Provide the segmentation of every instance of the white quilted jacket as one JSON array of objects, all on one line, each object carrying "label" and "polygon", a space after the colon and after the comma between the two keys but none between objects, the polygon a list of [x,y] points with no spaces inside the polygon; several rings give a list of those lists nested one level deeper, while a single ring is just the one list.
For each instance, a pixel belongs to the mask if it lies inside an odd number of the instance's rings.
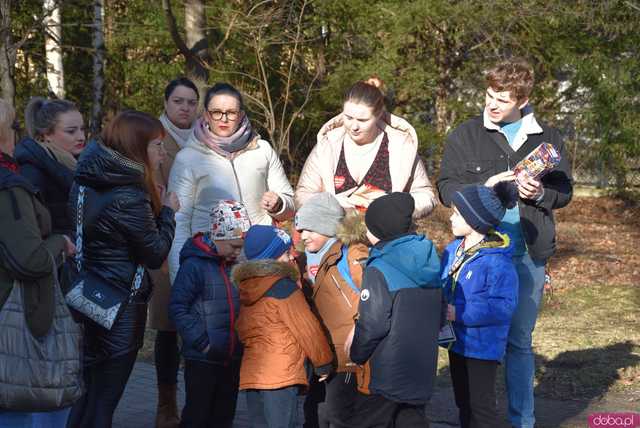
[{"label": "white quilted jacket", "polygon": [[[284,220],[293,216],[295,208],[292,188],[286,176],[279,158],[269,143],[257,138],[232,161],[222,157],[196,139],[193,133],[186,146],[178,153],[173,164],[169,178],[168,191],[175,191],[180,201],[180,209],[176,214],[176,229],[175,236],[169,256],[169,270],[172,284],[179,267],[179,254],[186,240],[198,232],[208,231],[209,226],[209,213],[219,200],[236,200],[245,203],[252,224],[272,224],[274,220]],[[260,207],[262,195],[269,190],[278,194],[284,203],[280,212],[270,214]]]}]

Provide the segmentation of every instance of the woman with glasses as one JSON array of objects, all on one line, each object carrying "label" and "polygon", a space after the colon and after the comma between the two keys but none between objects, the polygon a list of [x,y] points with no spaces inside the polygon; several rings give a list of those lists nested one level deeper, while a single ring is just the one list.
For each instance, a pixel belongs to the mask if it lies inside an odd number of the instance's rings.
[{"label": "woman with glasses", "polygon": [[[168,307],[171,285],[166,261],[161,269],[149,271],[155,287],[149,306],[149,327],[157,330],[154,349],[154,354],[158,391],[158,398],[156,416],[156,428],[177,428],[179,424],[179,416],[176,399],[178,368],[179,370],[179,353],[176,330],[168,315]],[[166,190],[171,168],[178,151],[186,146],[194,126],[198,108],[199,92],[195,84],[189,78],[181,77],[170,81],[164,91],[164,111],[159,119],[167,133],[163,140],[165,155],[155,173],[155,181],[161,192]]]},{"label": "woman with glasses", "polygon": [[192,135],[185,148],[178,153],[172,167],[169,182],[169,190],[177,193],[182,207],[176,215],[176,235],[169,257],[169,269],[172,281],[179,267],[179,254],[185,241],[196,233],[209,230],[209,211],[221,200],[235,200],[243,203],[247,209],[252,224],[272,224],[292,217],[294,212],[293,191],[278,156],[269,143],[261,138],[254,130],[245,112],[242,97],[239,91],[230,84],[218,83],[207,91],[204,98],[205,111],[197,121]]},{"label": "woman with glasses", "polygon": [[73,222],[68,214],[67,207],[68,197],[77,163],[76,159],[85,147],[85,130],[83,118],[75,104],[66,100],[50,100],[40,97],[32,97],[25,110],[26,129],[28,136],[17,145],[14,156],[21,167],[21,175],[29,181],[40,193],[46,206],[51,214],[54,233],[72,234],[74,227]]},{"label": "woman with glasses", "polygon": [[186,240],[197,233],[210,230],[210,211],[222,200],[234,200],[244,204],[252,224],[272,224],[292,217],[294,212],[293,191],[288,181],[278,156],[269,143],[261,138],[254,130],[244,109],[242,97],[237,89],[226,83],[218,83],[209,89],[204,96],[204,113],[197,121],[193,133],[185,148],[178,153],[172,167],[169,182],[169,191],[175,191],[179,198],[181,207],[176,216],[176,234],[169,257],[169,272],[173,283],[180,264],[180,252]]}]

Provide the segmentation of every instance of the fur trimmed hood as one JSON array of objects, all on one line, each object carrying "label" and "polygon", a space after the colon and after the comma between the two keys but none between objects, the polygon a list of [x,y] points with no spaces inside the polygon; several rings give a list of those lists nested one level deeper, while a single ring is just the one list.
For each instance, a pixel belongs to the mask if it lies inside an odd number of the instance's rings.
[{"label": "fur trimmed hood", "polygon": [[291,263],[280,262],[270,259],[265,259],[261,260],[248,261],[235,266],[232,271],[232,276],[234,283],[238,286],[240,293],[240,299],[243,305],[251,305],[261,298],[277,281],[283,278],[288,278],[296,282],[299,278],[299,274],[295,267]]},{"label": "fur trimmed hood", "polygon": [[364,213],[359,212],[356,210],[347,210],[347,213],[341,222],[338,227],[336,236],[343,244],[348,246],[360,243],[368,246],[369,242],[366,234],[367,230],[364,217]]},{"label": "fur trimmed hood", "polygon": [[[341,221],[337,229],[336,238],[343,244],[347,246],[358,244],[369,246],[370,244],[366,235],[366,231],[367,231],[364,219],[364,214],[353,209],[347,209],[345,217]],[[300,240],[295,243],[295,250],[301,253],[305,252],[304,242]]]}]

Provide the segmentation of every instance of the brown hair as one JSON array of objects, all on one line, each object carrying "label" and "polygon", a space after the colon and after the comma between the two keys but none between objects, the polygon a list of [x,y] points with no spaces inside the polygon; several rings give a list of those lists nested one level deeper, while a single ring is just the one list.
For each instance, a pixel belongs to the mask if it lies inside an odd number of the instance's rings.
[{"label": "brown hair", "polygon": [[503,61],[497,64],[486,72],[485,79],[488,87],[498,92],[509,91],[511,95],[517,102],[529,97],[532,91],[534,83],[534,72],[532,66],[525,60],[521,58],[512,58]]},{"label": "brown hair", "polygon": [[384,94],[382,91],[383,83],[379,77],[374,75],[367,79],[356,82],[345,94],[344,103],[349,102],[359,104],[363,104],[371,108],[376,116],[385,111]]},{"label": "brown hair", "polygon": [[147,151],[149,143],[155,139],[165,137],[165,132],[160,120],[146,113],[132,110],[120,112],[107,126],[102,133],[103,144],[130,159],[144,165],[144,177],[147,191],[150,195],[153,211],[157,215],[161,208],[161,203]]},{"label": "brown hair", "polygon": [[76,105],[70,101],[57,99],[49,100],[42,97],[32,97],[29,101],[25,110],[25,126],[29,137],[39,140],[44,136],[52,132],[58,122],[59,115],[72,111],[78,111]]}]

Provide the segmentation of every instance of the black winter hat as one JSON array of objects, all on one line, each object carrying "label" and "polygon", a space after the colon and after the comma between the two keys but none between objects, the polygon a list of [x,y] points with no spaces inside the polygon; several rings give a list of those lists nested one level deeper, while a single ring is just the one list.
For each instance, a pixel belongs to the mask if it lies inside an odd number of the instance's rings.
[{"label": "black winter hat", "polygon": [[515,207],[518,197],[517,186],[512,182],[498,182],[492,189],[483,185],[470,185],[465,187],[461,190],[454,193],[452,200],[453,204],[469,226],[480,233],[485,234],[491,229],[499,225],[507,209]]},{"label": "black winter hat", "polygon": [[374,236],[383,241],[388,241],[411,231],[413,222],[412,217],[415,207],[415,203],[413,198],[409,193],[401,192],[395,192],[383,196],[373,201],[367,209],[365,216],[365,223],[368,229]]}]

